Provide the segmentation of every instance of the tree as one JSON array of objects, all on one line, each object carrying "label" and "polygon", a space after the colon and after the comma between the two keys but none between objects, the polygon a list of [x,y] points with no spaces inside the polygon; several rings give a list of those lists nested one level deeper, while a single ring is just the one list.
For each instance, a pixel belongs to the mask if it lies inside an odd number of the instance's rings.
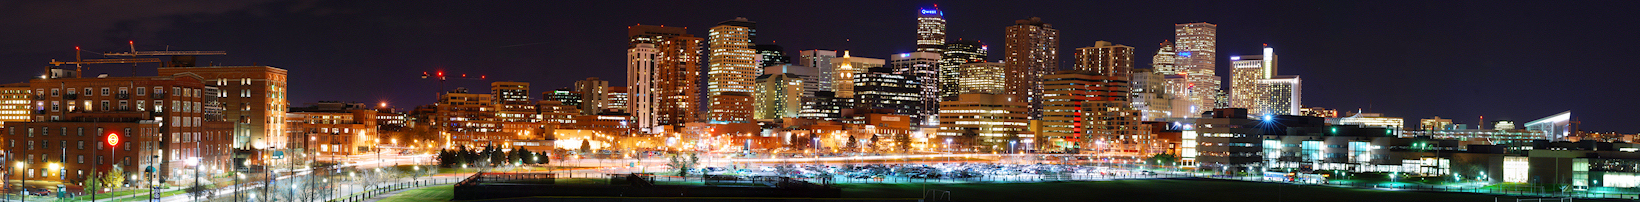
[{"label": "tree", "polygon": [[847,143],[846,141],[845,148],[847,148],[852,149],[857,148],[857,140],[852,134],[848,134]]},{"label": "tree", "polygon": [[494,166],[507,163],[507,154],[498,148],[490,146],[491,150],[488,155],[489,165]]},{"label": "tree", "polygon": [[455,164],[457,159],[456,155],[450,151],[445,149],[441,149],[437,155],[438,161],[438,165],[441,167],[449,167]]},{"label": "tree", "polygon": [[1155,154],[1150,158],[1149,162],[1156,165],[1171,165],[1177,161],[1177,157],[1171,154],[1161,153],[1163,154]]},{"label": "tree", "polygon": [[92,191],[97,191],[103,188],[102,177],[105,174],[93,172],[88,178],[82,181],[85,190]]},{"label": "tree", "polygon": [[516,149],[507,152],[505,162],[504,161],[505,164],[522,163],[521,159],[522,155],[520,151]]},{"label": "tree", "polygon": [[791,148],[789,149],[800,150],[807,147],[803,146],[806,145],[808,139],[803,135],[799,134],[800,135],[794,135],[792,136],[794,137],[789,140],[788,144]]},{"label": "tree", "polygon": [[900,152],[911,152],[911,140],[909,134],[898,133],[894,135],[894,140],[897,144]]},{"label": "tree", "polygon": [[111,188],[117,188],[125,181],[123,168],[116,163],[104,176],[101,176],[104,184]]},{"label": "tree", "polygon": [[464,161],[463,164],[468,164],[477,165],[479,161],[481,161],[480,157],[481,157],[478,151],[472,150],[463,150],[462,156]]},{"label": "tree", "polygon": [[880,150],[879,145],[880,147],[881,142],[878,140],[880,140],[879,135],[875,134],[873,134],[869,139],[870,145],[872,150],[875,151]]},{"label": "tree", "polygon": [[590,153],[592,149],[589,140],[583,140],[579,148],[579,151],[584,154],[586,153]]},{"label": "tree", "polygon": [[679,177],[682,178],[686,177],[689,170],[698,163],[699,157],[694,153],[689,153],[687,158],[682,157],[682,154],[675,153],[672,157],[668,165],[674,168],[677,172]]},{"label": "tree", "polygon": [[1018,131],[1013,131],[1011,130],[1006,132],[1008,144],[1007,146],[1010,153],[1017,152],[1018,146],[1022,142],[1018,142],[1022,139],[1021,138]]},{"label": "tree", "polygon": [[519,155],[518,159],[521,164],[536,164],[534,158],[535,160],[535,153],[528,150],[524,148],[520,148],[516,150],[515,150]]},{"label": "tree", "polygon": [[539,164],[546,164],[550,163],[550,151],[542,151],[535,155],[539,157],[541,157],[534,163]]},{"label": "tree", "polygon": [[964,130],[960,137],[956,142],[964,148],[970,148],[976,146],[976,143],[978,143],[980,135],[975,128],[969,128]]},{"label": "tree", "polygon": [[210,184],[199,183],[195,185],[185,188],[185,192],[190,195],[196,198],[209,198],[215,194],[215,189],[211,188]]}]

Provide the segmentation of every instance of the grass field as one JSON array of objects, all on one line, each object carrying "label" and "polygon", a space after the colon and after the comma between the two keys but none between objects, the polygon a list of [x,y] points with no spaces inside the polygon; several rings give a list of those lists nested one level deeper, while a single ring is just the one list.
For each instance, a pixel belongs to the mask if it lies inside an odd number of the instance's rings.
[{"label": "grass field", "polygon": [[[992,184],[977,183],[971,184],[929,184],[926,189],[949,191],[954,201],[1213,201],[1217,202],[1224,201],[1491,201],[1495,200],[1511,201],[1517,197],[1454,193],[1393,191],[1339,188],[1319,186],[1302,186],[1268,183],[1199,179],[1149,179],[1144,180],[1026,183]],[[924,186],[916,184],[842,184],[844,198],[921,198]],[[447,201],[453,197],[453,186],[446,185],[411,190],[387,198],[382,201]]]},{"label": "grass field", "polygon": [[440,186],[434,186],[416,189],[407,190],[389,197],[384,198],[379,202],[413,202],[436,201],[448,201],[453,199],[453,185],[444,185]]}]

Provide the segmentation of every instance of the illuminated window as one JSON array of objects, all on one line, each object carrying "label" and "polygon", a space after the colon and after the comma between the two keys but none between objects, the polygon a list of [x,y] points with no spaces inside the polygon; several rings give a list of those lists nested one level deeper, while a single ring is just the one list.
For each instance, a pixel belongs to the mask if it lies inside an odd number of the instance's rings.
[{"label": "illuminated window", "polygon": [[1529,178],[1528,173],[1530,165],[1527,157],[1507,156],[1504,159],[1503,170],[1504,168],[1504,182],[1521,183],[1527,182]]}]

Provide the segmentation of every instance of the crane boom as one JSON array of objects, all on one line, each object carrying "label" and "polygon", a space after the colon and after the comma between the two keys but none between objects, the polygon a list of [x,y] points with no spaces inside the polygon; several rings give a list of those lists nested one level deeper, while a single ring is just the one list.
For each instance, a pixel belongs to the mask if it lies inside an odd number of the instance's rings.
[{"label": "crane boom", "polygon": [[57,61],[54,59],[48,63],[57,66],[66,65],[64,64],[72,65],[95,64],[104,64],[127,63],[148,63],[161,62],[161,60],[156,58],[117,58],[113,59],[83,59],[80,61]]},{"label": "crane boom", "polygon": [[136,51],[132,52],[106,53],[102,55],[109,56],[166,56],[189,55],[226,55],[226,51]]}]

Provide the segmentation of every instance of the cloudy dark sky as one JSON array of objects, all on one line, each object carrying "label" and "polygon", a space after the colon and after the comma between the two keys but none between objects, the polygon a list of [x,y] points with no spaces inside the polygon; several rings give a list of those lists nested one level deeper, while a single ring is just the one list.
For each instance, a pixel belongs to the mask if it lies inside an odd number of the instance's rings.
[{"label": "cloudy dark sky", "polygon": [[[1173,23],[1206,22],[1218,24],[1220,62],[1232,55],[1255,54],[1267,42],[1281,55],[1280,74],[1303,75],[1304,105],[1373,112],[1408,118],[1409,123],[1431,116],[1448,117],[1472,125],[1477,117],[1526,121],[1568,110],[1584,122],[1583,130],[1640,133],[1640,124],[1632,124],[1640,105],[1628,103],[1640,97],[1633,84],[1640,41],[1640,15],[1633,14],[1640,1],[1505,2],[1485,1],[1304,1],[1282,2],[1244,1],[833,1],[288,1],[229,1],[207,0],[153,1],[14,0],[0,3],[0,74],[0,82],[22,82],[41,71],[49,59],[72,60],[74,45],[91,52],[128,51],[127,41],[134,41],[140,50],[224,50],[231,55],[204,58],[200,61],[232,65],[270,65],[290,70],[291,102],[300,104],[323,100],[388,103],[401,108],[433,102],[436,82],[419,79],[420,72],[437,70],[487,76],[492,81],[510,80],[532,82],[535,93],[568,86],[575,80],[593,76],[624,84],[625,27],[637,24],[683,26],[699,37],[717,22],[743,16],[759,23],[759,43],[775,43],[793,51],[804,49],[849,49],[857,56],[880,57],[913,49],[916,10],[936,4],[946,13],[950,38],[978,39],[991,44],[994,60],[1001,56],[1003,29],[1017,19],[1040,17],[1061,31],[1061,58],[1070,59],[1069,50],[1101,40],[1138,47],[1139,65],[1146,67],[1159,42],[1171,39]],[[132,75],[131,65],[97,65],[89,72]],[[487,89],[487,81],[449,81],[450,86]],[[152,75],[156,63],[136,66],[138,75]],[[1220,75],[1227,77],[1227,62],[1222,62]]]}]

